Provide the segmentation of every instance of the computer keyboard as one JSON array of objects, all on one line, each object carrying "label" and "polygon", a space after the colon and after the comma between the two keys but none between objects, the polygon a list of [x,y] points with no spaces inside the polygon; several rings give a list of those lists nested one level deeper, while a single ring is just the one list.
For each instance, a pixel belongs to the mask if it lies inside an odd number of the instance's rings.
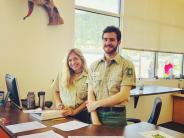
[{"label": "computer keyboard", "polygon": [[42,112],[40,113],[32,113],[30,114],[31,116],[40,120],[47,120],[51,119],[64,117],[62,113],[62,110],[42,110]]}]

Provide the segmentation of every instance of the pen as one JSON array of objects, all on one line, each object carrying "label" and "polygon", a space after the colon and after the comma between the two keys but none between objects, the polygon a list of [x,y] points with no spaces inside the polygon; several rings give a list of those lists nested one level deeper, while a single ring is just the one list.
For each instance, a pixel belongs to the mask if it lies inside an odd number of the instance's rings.
[{"label": "pen", "polygon": [[61,117],[63,118],[58,118],[52,120],[54,121],[58,121],[66,119],[67,118]]}]

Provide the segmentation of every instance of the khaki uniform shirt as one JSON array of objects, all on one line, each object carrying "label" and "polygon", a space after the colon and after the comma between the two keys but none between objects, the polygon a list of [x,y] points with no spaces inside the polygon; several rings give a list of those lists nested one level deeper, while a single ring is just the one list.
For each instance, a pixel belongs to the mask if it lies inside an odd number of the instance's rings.
[{"label": "khaki uniform shirt", "polygon": [[[90,69],[89,76],[89,87],[90,85],[93,89],[96,99],[97,100],[103,99],[107,97],[115,94],[119,92],[122,86],[132,86],[132,88],[135,87],[135,74],[134,65],[129,61],[125,59],[121,56],[118,53],[111,61],[109,64],[106,62],[104,58],[99,60],[92,64]],[[119,104],[121,105],[115,105],[118,106],[123,106],[123,104]]]},{"label": "khaki uniform shirt", "polygon": [[65,107],[69,107],[74,109],[78,107],[80,105],[87,100],[87,73],[85,72],[83,72],[78,79],[74,81],[74,85],[69,89],[68,89],[64,86],[62,82],[61,73],[58,74],[56,78],[51,87],[53,88],[51,88],[53,92],[59,91],[60,93],[60,97],[62,101],[62,103]]}]

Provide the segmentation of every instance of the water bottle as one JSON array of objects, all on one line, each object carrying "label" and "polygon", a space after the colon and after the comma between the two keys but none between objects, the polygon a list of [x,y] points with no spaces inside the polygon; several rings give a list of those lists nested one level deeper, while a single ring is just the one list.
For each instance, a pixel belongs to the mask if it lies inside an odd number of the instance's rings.
[{"label": "water bottle", "polygon": [[35,107],[35,96],[34,92],[28,92],[27,97],[27,109],[34,109]]},{"label": "water bottle", "polygon": [[44,109],[45,103],[44,105],[45,101],[45,92],[44,91],[40,91],[39,93],[38,91],[39,103],[39,107],[43,109]]}]

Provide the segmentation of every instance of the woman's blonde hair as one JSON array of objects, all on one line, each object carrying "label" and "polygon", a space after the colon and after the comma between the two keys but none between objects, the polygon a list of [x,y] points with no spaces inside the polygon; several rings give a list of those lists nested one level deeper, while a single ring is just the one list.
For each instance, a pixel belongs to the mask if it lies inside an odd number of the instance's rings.
[{"label": "woman's blonde hair", "polygon": [[68,60],[71,53],[73,53],[77,55],[80,59],[82,62],[82,71],[87,73],[88,72],[87,70],[87,66],[86,61],[82,53],[79,49],[75,48],[71,49],[70,49],[67,54],[66,59],[65,57],[62,69],[62,83],[63,83],[65,87],[69,89],[73,84],[73,81],[72,76],[76,73],[69,67],[69,63]]}]

